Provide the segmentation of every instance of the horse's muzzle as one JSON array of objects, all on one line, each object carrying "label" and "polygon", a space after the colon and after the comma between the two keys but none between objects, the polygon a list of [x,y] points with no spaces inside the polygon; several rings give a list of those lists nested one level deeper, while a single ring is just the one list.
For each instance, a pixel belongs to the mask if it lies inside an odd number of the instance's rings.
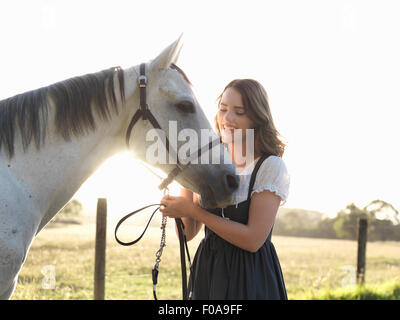
[{"label": "horse's muzzle", "polygon": [[237,175],[227,174],[226,176],[225,174],[226,185],[228,190],[233,192],[238,188],[239,184],[239,179]]},{"label": "horse's muzzle", "polygon": [[215,185],[209,186],[211,185],[204,186],[201,196],[202,198],[202,204],[204,208],[210,209],[220,207],[224,207],[231,204],[232,198],[227,198],[227,195],[231,195],[238,188],[239,184],[239,176],[231,174],[225,174],[221,176],[222,181],[219,188]]}]

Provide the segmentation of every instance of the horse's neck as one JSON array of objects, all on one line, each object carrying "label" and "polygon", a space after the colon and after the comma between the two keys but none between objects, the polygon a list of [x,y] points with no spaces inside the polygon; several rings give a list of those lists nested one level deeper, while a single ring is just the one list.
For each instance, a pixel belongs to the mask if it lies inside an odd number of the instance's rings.
[{"label": "horse's neck", "polygon": [[[49,108],[49,119],[45,141],[38,152],[33,142],[23,151],[21,139],[16,134],[14,158],[8,159],[3,148],[0,153],[0,176],[5,176],[4,181],[10,181],[10,186],[4,186],[18,194],[23,194],[27,204],[38,217],[40,221],[39,230],[68,202],[80,187],[96,170],[106,159],[121,151],[126,151],[124,131],[134,111],[132,107],[138,105],[137,76],[137,66],[124,71],[125,85],[125,108],[120,105],[121,101],[117,97],[119,114],[112,115],[109,121],[104,121],[94,114],[97,129],[85,135],[74,137],[67,143],[56,131],[54,108]],[[132,135],[143,136],[144,125],[140,122],[134,128]],[[120,92],[116,86],[116,96],[120,97]]]},{"label": "horse's neck", "polygon": [[89,134],[71,139],[68,143],[55,132],[54,125],[49,125],[45,143],[41,147],[39,152],[32,143],[24,153],[22,146],[17,140],[15,146],[15,156],[9,160],[4,158],[0,159],[11,172],[22,189],[29,193],[29,201],[33,201],[34,206],[42,218],[39,229],[43,227],[71,198],[88,177],[107,159],[123,148],[123,140],[118,134],[118,127],[120,123],[118,117],[114,117],[108,122],[97,122],[97,129]]}]

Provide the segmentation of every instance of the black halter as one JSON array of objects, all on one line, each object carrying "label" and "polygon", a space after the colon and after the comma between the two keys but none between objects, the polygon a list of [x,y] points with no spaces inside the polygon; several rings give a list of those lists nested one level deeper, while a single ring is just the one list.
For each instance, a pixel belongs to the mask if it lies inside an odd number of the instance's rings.
[{"label": "black halter", "polygon": [[[129,246],[135,244],[142,238],[148,227],[155,213],[160,208],[160,204],[152,204],[128,214],[119,221],[115,229],[115,238],[118,243],[125,246]],[[121,224],[127,219],[138,212],[152,206],[158,206],[153,212],[143,232],[136,240],[129,242],[123,242],[118,239],[117,235],[117,231]],[[133,116],[129,124],[126,134],[126,142],[129,147],[130,136],[134,126],[141,117],[144,120],[149,120],[153,127],[157,129],[162,129],[158,122],[151,112],[146,101],[146,96],[147,78],[145,72],[145,65],[143,62],[140,66],[140,76],[138,77],[138,81],[140,93],[140,107]],[[191,272],[191,265],[190,256],[187,244],[186,237],[184,230],[184,224],[180,218],[175,218],[179,235],[182,281],[182,293],[184,301],[190,297],[187,291],[187,280],[186,269],[185,252],[188,257],[189,267]],[[182,164],[178,158],[176,166],[161,183],[158,188],[162,190],[166,189],[169,184],[174,180],[176,176],[190,165],[192,161],[199,158],[206,151],[211,149],[220,143],[219,139],[214,140],[190,155],[187,164]],[[153,289],[153,295],[156,300],[157,298],[155,288],[157,283],[158,271],[158,264],[152,269]],[[166,149],[168,154],[171,152],[168,138],[166,136]]]}]

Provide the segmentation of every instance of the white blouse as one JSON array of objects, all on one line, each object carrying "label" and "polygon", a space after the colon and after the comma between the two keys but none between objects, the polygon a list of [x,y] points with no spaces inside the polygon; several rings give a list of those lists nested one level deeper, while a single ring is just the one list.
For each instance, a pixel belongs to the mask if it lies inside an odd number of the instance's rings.
[{"label": "white blouse", "polygon": [[[280,197],[281,201],[280,206],[284,205],[288,197],[289,192],[290,178],[287,168],[282,158],[275,156],[269,156],[261,165],[257,173],[251,197],[256,192],[260,192],[267,190],[274,193]],[[238,168],[236,169],[240,179],[239,186],[233,195],[233,206],[247,200],[249,184],[250,184],[250,179],[255,165],[259,158],[256,158],[252,163],[242,168]],[[201,205],[201,196],[199,201]]]},{"label": "white blouse", "polygon": [[[286,202],[289,193],[290,177],[286,166],[282,158],[275,156],[269,156],[261,165],[257,173],[251,196],[256,192],[260,192],[267,190],[276,194],[281,198],[281,207]],[[237,204],[243,201],[247,200],[249,185],[252,171],[259,158],[255,158],[254,162],[243,168],[236,168],[240,178],[239,187],[234,194],[234,204]]]}]

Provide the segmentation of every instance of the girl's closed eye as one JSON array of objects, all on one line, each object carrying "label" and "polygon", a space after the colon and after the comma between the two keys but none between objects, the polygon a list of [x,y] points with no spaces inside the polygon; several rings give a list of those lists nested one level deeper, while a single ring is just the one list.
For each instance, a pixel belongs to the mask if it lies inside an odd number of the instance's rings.
[{"label": "girl's closed eye", "polygon": [[224,104],[226,103],[220,102],[218,106],[219,111],[222,112],[226,112],[228,108],[228,105]]},{"label": "girl's closed eye", "polygon": [[[235,113],[236,115],[241,116],[246,114],[246,112],[240,111],[237,110]],[[224,113],[228,111],[227,108],[219,107],[219,112]]]}]

